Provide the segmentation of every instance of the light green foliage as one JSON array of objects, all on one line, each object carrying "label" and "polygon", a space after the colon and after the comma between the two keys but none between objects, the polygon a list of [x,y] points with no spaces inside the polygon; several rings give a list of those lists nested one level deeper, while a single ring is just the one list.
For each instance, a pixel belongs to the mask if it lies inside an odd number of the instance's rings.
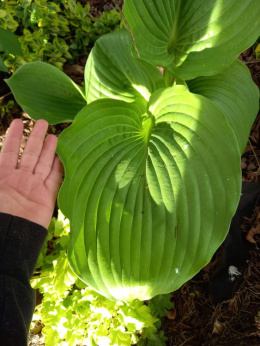
[{"label": "light green foliage", "polygon": [[[76,274],[91,287],[108,298],[130,302],[136,299],[145,300],[177,289],[206,265],[225,238],[240,198],[241,184],[240,157],[245,147],[250,130],[259,109],[259,92],[248,71],[236,58],[243,50],[251,46],[260,35],[260,0],[181,0],[125,0],[124,15],[133,34],[134,41],[126,29],[104,35],[97,40],[85,67],[85,86],[83,91],[73,84],[65,102],[81,108],[75,116],[72,124],[59,137],[58,152],[65,167],[65,180],[58,195],[59,206],[71,222],[71,236],[68,252],[69,263]],[[37,119],[37,105],[47,104],[48,112],[44,118],[51,122],[68,120],[67,114],[58,113],[60,101],[55,105],[53,95],[57,88],[60,96],[69,81],[58,74],[56,83],[47,82],[51,72],[50,66],[35,63],[20,69],[7,81],[20,105]],[[24,75],[29,70],[32,77],[38,70],[37,81],[41,81],[36,92],[35,83]]]},{"label": "light green foliage", "polygon": [[31,281],[32,286],[39,289],[43,296],[41,304],[36,309],[33,319],[32,328],[38,319],[46,325],[43,330],[46,345],[60,345],[75,346],[76,344],[97,345],[103,346],[108,345],[129,345],[136,344],[145,345],[149,342],[158,341],[157,345],[165,345],[165,338],[163,332],[158,330],[162,324],[160,318],[165,316],[168,309],[173,307],[169,295],[160,296],[146,304],[137,300],[128,305],[118,301],[114,302],[100,295],[80,281],[70,269],[66,252],[70,238],[70,227],[69,222],[59,210],[57,219],[53,218],[49,228],[49,234],[40,254],[37,264],[37,269]]},{"label": "light green foliage", "polygon": [[120,22],[120,15],[115,11],[106,12],[99,18],[92,18],[89,14],[91,4],[87,3],[83,6],[78,0],[20,0],[16,1],[10,0],[4,0],[0,2],[0,28],[9,29],[13,31],[19,35],[24,56],[23,58],[18,54],[6,55],[6,66],[17,68],[25,63],[39,60],[47,62],[61,68],[66,61],[72,62],[80,56],[86,55],[91,44],[100,36],[115,29]]}]

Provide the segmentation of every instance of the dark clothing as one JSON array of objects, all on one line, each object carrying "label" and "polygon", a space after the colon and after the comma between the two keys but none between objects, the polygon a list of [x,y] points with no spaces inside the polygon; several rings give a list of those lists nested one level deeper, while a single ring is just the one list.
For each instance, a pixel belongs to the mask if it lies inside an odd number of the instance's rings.
[{"label": "dark clothing", "polygon": [[30,325],[35,306],[35,292],[31,287],[29,282],[32,275],[42,246],[47,235],[46,228],[22,218],[13,216],[8,214],[0,213],[0,345],[5,346],[23,346],[27,345],[27,338]]}]

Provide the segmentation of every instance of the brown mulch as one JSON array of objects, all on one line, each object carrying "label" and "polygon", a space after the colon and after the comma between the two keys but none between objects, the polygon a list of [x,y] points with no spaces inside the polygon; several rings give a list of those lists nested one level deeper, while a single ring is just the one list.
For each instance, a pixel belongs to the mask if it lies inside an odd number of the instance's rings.
[{"label": "brown mulch", "polygon": [[[243,181],[256,182],[260,181],[259,179],[260,173],[260,111],[251,129],[251,131],[247,146],[242,156],[241,162],[241,166],[243,174]],[[242,53],[240,57],[239,57],[241,61],[243,61],[250,71],[253,79],[260,91],[260,60],[255,58],[255,56],[253,53],[252,48],[250,48]]]},{"label": "brown mulch", "polygon": [[[207,271],[202,270],[203,275],[203,279],[200,281],[191,280],[185,284],[178,290],[172,293],[174,304],[174,309],[168,312],[168,318],[164,320],[163,328],[168,338],[167,346],[179,346],[186,345],[190,346],[227,345],[260,345],[260,238],[258,235],[257,243],[251,246],[250,253],[250,261],[242,281],[232,299],[215,306],[211,302],[208,292],[208,284],[210,276]],[[252,225],[256,220],[252,219]]]}]

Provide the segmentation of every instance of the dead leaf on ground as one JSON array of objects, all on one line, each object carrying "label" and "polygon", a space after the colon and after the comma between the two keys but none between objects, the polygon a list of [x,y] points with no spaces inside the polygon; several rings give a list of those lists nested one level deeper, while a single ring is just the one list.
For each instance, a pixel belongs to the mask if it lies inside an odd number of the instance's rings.
[{"label": "dead leaf on ground", "polygon": [[220,322],[217,320],[214,322],[213,330],[212,333],[215,334],[221,334],[224,328],[224,324]]},{"label": "dead leaf on ground", "polygon": [[174,309],[170,310],[167,312],[167,318],[171,320],[174,320],[176,317],[176,310]]}]

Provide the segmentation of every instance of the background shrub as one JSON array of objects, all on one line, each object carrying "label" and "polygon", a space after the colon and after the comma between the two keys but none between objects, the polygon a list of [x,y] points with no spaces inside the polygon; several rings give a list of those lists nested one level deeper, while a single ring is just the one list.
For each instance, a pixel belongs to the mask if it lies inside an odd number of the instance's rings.
[{"label": "background shrub", "polygon": [[90,3],[84,4],[76,0],[55,0],[51,1],[47,0],[2,0],[0,3],[0,28],[9,29],[18,36],[22,47],[23,57],[11,54],[4,54],[5,63],[8,68],[16,69],[25,63],[39,60],[47,62],[61,69],[65,62],[73,63],[78,57],[86,55],[97,38],[104,34],[114,30],[119,26],[121,19],[120,14],[114,10],[107,12],[103,12],[100,17],[93,17],[90,12]]}]

